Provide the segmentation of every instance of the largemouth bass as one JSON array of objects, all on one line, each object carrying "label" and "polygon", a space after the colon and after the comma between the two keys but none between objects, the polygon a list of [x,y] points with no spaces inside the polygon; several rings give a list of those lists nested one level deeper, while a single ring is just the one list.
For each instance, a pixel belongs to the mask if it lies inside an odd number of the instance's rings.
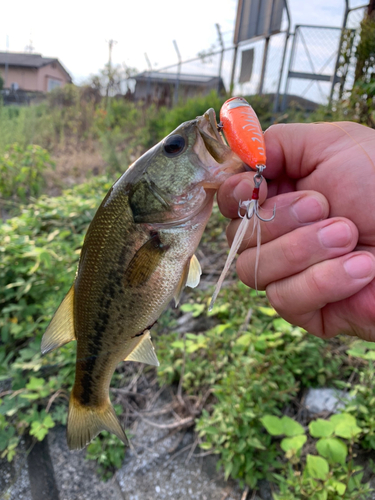
[{"label": "largemouth bass", "polygon": [[117,364],[125,359],[158,365],[149,330],[172,299],[177,303],[185,286],[194,287],[198,285],[201,273],[200,266],[194,254],[211,213],[215,191],[226,178],[245,169],[242,162],[223,142],[217,130],[214,110],[210,109],[202,116],[184,123],[142,156],[117,180],[105,197],[95,215],[86,234],[74,283],[52,319],[43,337],[41,349],[44,354],[73,340],[77,340],[77,353],[75,382],[70,396],[67,431],[69,449],[81,449],[103,430],[111,431],[127,445],[127,438],[116,416],[109,397],[110,382]]}]

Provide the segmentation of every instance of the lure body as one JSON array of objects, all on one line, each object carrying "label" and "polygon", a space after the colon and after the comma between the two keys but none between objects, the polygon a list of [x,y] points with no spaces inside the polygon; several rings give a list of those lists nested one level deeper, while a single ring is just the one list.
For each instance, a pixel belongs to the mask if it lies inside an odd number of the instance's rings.
[{"label": "lure body", "polygon": [[258,165],[266,165],[266,155],[264,138],[260,123],[255,112],[248,102],[243,97],[233,97],[225,102],[222,107],[220,113],[220,120],[222,124],[224,134],[230,147],[242,160],[245,163],[255,170]]}]

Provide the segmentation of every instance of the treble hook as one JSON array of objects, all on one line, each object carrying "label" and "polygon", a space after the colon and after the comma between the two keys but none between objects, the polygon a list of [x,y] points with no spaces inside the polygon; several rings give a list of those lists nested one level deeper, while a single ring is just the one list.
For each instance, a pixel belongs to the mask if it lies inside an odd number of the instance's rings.
[{"label": "treble hook", "polygon": [[[254,187],[251,200],[245,202],[239,201],[238,210],[238,215],[241,219],[245,217],[250,220],[254,214],[260,220],[264,222],[268,222],[272,221],[275,217],[276,207],[276,203],[273,210],[273,215],[267,219],[262,217],[259,212],[260,211],[259,198],[259,192],[260,186],[263,180],[262,172],[266,168],[265,165],[257,165],[257,172],[254,177]],[[245,207],[246,211],[244,215],[241,214],[241,208]]]}]

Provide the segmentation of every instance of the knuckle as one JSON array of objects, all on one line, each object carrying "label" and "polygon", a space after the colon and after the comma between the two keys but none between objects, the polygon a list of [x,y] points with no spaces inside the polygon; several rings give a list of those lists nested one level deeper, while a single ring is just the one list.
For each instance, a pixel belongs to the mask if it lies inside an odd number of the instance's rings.
[{"label": "knuckle", "polygon": [[294,242],[292,238],[288,238],[288,240],[280,242],[280,250],[286,263],[290,267],[296,267],[300,268],[301,264],[305,263],[306,256],[303,248],[298,242]]},{"label": "knuckle", "polygon": [[281,289],[282,288],[278,282],[274,282],[266,287],[266,293],[269,301],[271,305],[281,316],[285,317],[285,312],[287,308],[287,304],[285,300],[285,297]]},{"label": "knuckle", "polygon": [[306,286],[310,291],[310,295],[315,296],[322,296],[322,302],[325,303],[325,298],[327,290],[327,284],[328,278],[323,275],[321,271],[320,266],[312,266],[308,271],[306,275]]},{"label": "knuckle", "polygon": [[251,253],[248,249],[247,251],[241,254],[238,258],[236,263],[236,267],[237,273],[241,281],[250,287],[254,288],[254,275],[252,271],[254,267],[252,259],[250,257]]}]

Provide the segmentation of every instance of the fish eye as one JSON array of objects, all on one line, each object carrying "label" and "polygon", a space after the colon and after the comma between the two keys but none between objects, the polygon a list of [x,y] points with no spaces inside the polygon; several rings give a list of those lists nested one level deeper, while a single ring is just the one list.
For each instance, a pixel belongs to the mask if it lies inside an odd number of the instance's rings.
[{"label": "fish eye", "polygon": [[165,154],[169,157],[173,157],[178,155],[179,154],[184,150],[185,146],[186,143],[185,138],[180,135],[176,134],[175,134],[166,138],[163,144]]}]

